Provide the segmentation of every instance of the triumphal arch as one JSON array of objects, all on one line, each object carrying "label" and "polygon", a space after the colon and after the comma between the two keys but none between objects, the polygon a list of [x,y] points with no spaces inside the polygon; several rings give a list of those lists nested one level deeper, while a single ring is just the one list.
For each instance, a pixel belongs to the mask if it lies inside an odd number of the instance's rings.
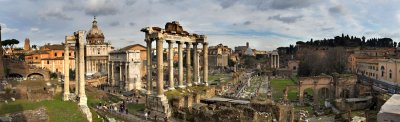
[{"label": "triumphal arch", "polygon": [[[172,22],[168,22],[165,26],[165,30],[159,27],[147,27],[140,30],[145,33],[145,41],[147,45],[147,60],[146,64],[147,68],[147,88],[146,109],[151,110],[155,114],[159,115],[159,117],[171,115],[171,110],[169,107],[168,101],[164,93],[164,72],[163,51],[164,53],[163,43],[164,41],[168,43],[168,64],[168,73],[169,71],[168,79],[169,83],[168,85],[170,90],[175,89],[174,80],[173,60],[174,54],[173,44],[177,43],[178,47],[178,88],[183,88],[194,85],[203,85],[208,86],[208,46],[207,37],[204,35],[191,34],[184,30],[177,20]],[[157,75],[155,79],[157,79],[156,86],[156,92],[152,94],[152,76],[151,76],[153,68],[152,67],[152,43],[154,40],[156,43],[156,59],[157,57],[156,67],[157,71],[156,72]],[[198,44],[202,44],[203,48],[202,52],[203,54],[203,60],[202,67],[203,71],[202,78],[200,76],[199,56],[198,47],[197,49]],[[184,83],[183,54],[183,44],[187,45],[186,46],[186,80]],[[191,66],[191,48],[193,45],[193,69]]]}]

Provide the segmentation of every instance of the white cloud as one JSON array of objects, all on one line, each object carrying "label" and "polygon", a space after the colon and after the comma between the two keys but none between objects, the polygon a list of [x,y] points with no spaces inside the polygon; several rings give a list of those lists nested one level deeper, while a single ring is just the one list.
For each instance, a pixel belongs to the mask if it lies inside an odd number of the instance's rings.
[{"label": "white cloud", "polygon": [[7,25],[3,23],[0,23],[1,27],[1,32],[4,33],[13,33],[17,31],[19,30],[16,28],[11,28],[7,27]]},{"label": "white cloud", "polygon": [[36,32],[40,31],[40,29],[35,27],[33,27],[29,30],[32,32]]},{"label": "white cloud", "polygon": [[16,6],[5,6],[0,9],[0,21],[7,24],[10,28],[3,27],[3,32],[8,32],[9,38],[18,38],[22,40],[27,36],[33,40],[41,40],[33,43],[43,44],[47,42],[62,42],[64,36],[71,34],[77,30],[89,30],[94,14],[97,18],[98,24],[105,34],[107,41],[111,39],[112,45],[118,48],[135,43],[143,43],[144,34],[139,29],[149,26],[155,26],[164,27],[165,22],[179,20],[184,29],[192,33],[204,34],[208,35],[211,44],[223,43],[231,46],[244,45],[247,40],[258,49],[272,49],[281,46],[286,46],[300,40],[331,38],[342,33],[360,37],[368,32],[382,33],[393,38],[399,38],[396,32],[400,32],[400,16],[398,6],[399,2],[376,2],[371,0],[366,2],[358,1],[333,0],[327,1],[305,0],[255,0],[251,1],[241,0],[187,0],[183,1],[175,0],[82,0],[73,0],[57,1],[51,0],[29,1],[0,1],[2,5],[12,4]]}]

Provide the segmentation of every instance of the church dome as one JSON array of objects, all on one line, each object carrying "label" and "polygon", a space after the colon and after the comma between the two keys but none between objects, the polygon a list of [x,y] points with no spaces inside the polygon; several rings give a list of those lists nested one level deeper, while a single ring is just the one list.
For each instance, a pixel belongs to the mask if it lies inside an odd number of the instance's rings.
[{"label": "church dome", "polygon": [[104,35],[102,31],[98,26],[97,24],[96,17],[94,17],[94,22],[93,20],[92,24],[93,22],[92,27],[87,34],[87,37],[86,37],[88,44],[103,44],[104,42]]}]

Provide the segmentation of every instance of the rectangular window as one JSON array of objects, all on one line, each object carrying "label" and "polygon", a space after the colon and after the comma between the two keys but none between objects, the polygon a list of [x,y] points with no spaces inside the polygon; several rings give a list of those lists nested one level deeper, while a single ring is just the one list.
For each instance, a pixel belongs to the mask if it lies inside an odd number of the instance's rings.
[{"label": "rectangular window", "polygon": [[62,56],[64,56],[64,53],[62,53]]},{"label": "rectangular window", "polygon": [[47,60],[47,64],[49,64],[49,60]]},{"label": "rectangular window", "polygon": [[57,55],[57,53],[54,53],[55,58]]},{"label": "rectangular window", "polygon": [[71,53],[69,53],[69,56],[71,56]]}]

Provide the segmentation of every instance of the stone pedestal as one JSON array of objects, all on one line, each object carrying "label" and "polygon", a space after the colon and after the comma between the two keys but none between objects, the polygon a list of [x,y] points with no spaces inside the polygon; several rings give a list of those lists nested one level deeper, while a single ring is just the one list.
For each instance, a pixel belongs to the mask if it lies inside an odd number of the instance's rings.
[{"label": "stone pedestal", "polygon": [[89,107],[86,105],[79,105],[81,112],[85,114],[86,115],[86,119],[90,122],[92,122],[92,113],[90,111]]},{"label": "stone pedestal", "polygon": [[146,107],[147,105],[145,112],[151,111],[151,116],[153,119],[154,115],[157,115],[158,118],[164,118],[165,116],[170,117],[171,115],[171,109],[168,103],[168,98],[167,100],[165,96],[159,97],[161,96],[148,95],[146,99]]}]

